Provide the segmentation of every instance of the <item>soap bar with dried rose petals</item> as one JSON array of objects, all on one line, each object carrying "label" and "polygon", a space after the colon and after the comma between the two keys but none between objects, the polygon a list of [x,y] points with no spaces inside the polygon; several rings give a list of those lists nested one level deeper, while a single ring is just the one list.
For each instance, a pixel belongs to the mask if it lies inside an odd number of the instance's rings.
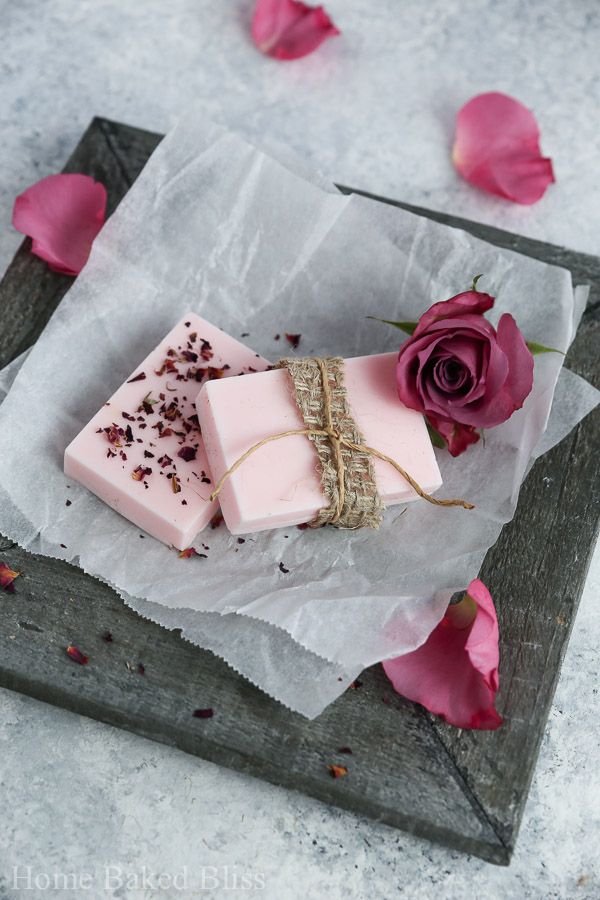
[{"label": "soap bar with dried rose petals", "polygon": [[[306,435],[291,435],[265,445],[248,457],[224,482],[219,498],[226,525],[233,534],[240,534],[309,522],[328,503],[322,490],[315,447]],[[252,378],[203,385],[196,403],[212,477],[215,482],[252,446],[265,438],[283,432],[306,427],[296,402],[289,373],[282,368],[257,374]],[[344,374],[349,406],[367,444],[395,460],[429,493],[439,488],[442,480],[424,419],[418,412],[407,408],[398,400],[395,376],[397,352],[345,359]],[[373,465],[380,497],[386,506],[420,499],[399,472],[387,462],[373,457]]]},{"label": "soap bar with dried rose petals", "polygon": [[164,543],[183,551],[218,511],[218,502],[209,500],[213,487],[194,403],[203,382],[265,370],[269,364],[252,350],[195,314],[188,313],[136,369],[66,449],[64,467],[67,476],[78,481],[137,526]]}]

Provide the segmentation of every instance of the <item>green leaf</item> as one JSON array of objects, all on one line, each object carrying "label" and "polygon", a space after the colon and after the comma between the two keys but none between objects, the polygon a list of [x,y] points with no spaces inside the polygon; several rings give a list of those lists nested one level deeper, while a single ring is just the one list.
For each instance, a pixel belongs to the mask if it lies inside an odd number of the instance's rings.
[{"label": "green leaf", "polygon": [[427,429],[432,443],[434,447],[441,449],[445,449],[447,445],[446,441],[438,431],[426,421]]},{"label": "green leaf", "polygon": [[479,275],[474,276],[472,281],[471,290],[476,292],[478,290],[477,285],[478,281],[483,277],[483,273],[477,274]]},{"label": "green leaf", "polygon": [[386,324],[390,325],[401,330],[410,335],[412,335],[417,327],[418,323],[413,321],[401,322],[383,319],[372,316],[367,316],[367,318]]},{"label": "green leaf", "polygon": [[565,354],[564,352],[556,349],[545,346],[535,342],[527,341],[526,344],[531,353],[535,356],[540,354],[554,352],[559,353],[564,356]]}]

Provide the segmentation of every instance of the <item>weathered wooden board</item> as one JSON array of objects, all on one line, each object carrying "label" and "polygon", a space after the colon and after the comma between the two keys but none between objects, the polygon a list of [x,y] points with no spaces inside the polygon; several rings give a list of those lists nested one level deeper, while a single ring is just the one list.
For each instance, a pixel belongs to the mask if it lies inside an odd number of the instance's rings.
[{"label": "weathered wooden board", "polygon": [[[524,485],[516,517],[486,557],[482,573],[498,605],[502,640],[500,709],[507,723],[495,733],[456,731],[393,694],[379,667],[365,671],[360,688],[349,691],[311,723],[263,695],[214,656],[133,613],[111,589],[66,563],[30,555],[0,536],[0,557],[22,572],[15,594],[1,595],[0,685],[176,746],[188,752],[304,792],[322,800],[501,864],[509,861],[558,675],[598,529],[600,477],[600,415],[592,415],[533,469]],[[32,256],[25,240],[0,286],[0,366],[8,362],[36,340],[72,279],[51,273],[43,262]],[[591,302],[566,365],[595,382],[600,381],[599,342],[600,260],[423,209],[419,213],[469,231],[493,243],[571,269],[575,282],[592,284]],[[107,184],[111,211],[128,189],[161,137],[102,119],[94,119],[65,169],[89,173]],[[88,667],[75,666],[64,654],[69,641],[81,646],[92,656]],[[349,766],[349,776],[333,781],[326,766],[337,761]],[[212,719],[193,718],[193,709],[211,706],[216,712]],[[344,745],[352,747],[352,756],[338,754]],[[112,644],[102,640],[106,630],[113,634]],[[135,669],[140,661],[146,666],[143,677]]]}]

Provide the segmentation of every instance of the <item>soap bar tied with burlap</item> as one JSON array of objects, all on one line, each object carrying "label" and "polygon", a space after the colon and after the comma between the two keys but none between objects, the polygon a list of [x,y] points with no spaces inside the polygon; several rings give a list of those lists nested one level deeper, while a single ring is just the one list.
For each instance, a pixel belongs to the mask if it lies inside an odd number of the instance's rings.
[{"label": "soap bar tied with burlap", "polygon": [[[328,523],[353,528],[379,524],[383,507],[427,497],[435,504],[464,503],[429,497],[442,483],[434,452],[422,416],[399,403],[395,388],[396,353],[341,359],[282,360],[277,369],[240,378],[205,384],[196,402],[213,482],[217,485],[223,516],[233,534],[244,534],[282,526]],[[326,394],[328,389],[331,423],[328,418]],[[323,366],[328,375],[324,389]]]}]

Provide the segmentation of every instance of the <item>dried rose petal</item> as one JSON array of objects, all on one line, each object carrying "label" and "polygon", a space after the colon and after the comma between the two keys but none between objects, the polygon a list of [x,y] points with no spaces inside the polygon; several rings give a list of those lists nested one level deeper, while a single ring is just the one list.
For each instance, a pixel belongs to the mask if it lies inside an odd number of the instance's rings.
[{"label": "dried rose petal", "polygon": [[466,180],[484,190],[521,204],[533,204],[543,196],[549,184],[555,181],[551,159],[541,156],[539,129],[533,113],[517,100],[502,93],[491,92],[476,96],[463,106],[457,115],[455,141],[452,156],[455,167]]},{"label": "dried rose petal", "polygon": [[105,429],[106,436],[109,443],[116,445],[117,447],[121,446],[120,439],[125,436],[125,431],[114,423],[111,426]]},{"label": "dried rose petal", "polygon": [[152,473],[152,469],[141,465],[139,465],[133,470],[132,475],[132,479],[139,482],[144,481],[145,477]]},{"label": "dried rose petal", "polygon": [[252,36],[255,44],[262,53],[281,60],[290,60],[300,58],[313,52],[323,41],[340,33],[322,7],[311,7],[298,0],[257,0],[252,25]]},{"label": "dried rose petal", "polygon": [[11,569],[7,564],[0,562],[0,587],[9,592],[14,592],[14,588],[13,583],[20,574],[19,572]]},{"label": "dried rose petal", "polygon": [[75,662],[81,665],[87,665],[89,661],[89,657],[83,654],[75,645],[70,645],[66,648],[66,652],[71,659]]},{"label": "dried rose petal", "polygon": [[200,353],[201,357],[204,361],[208,361],[213,358],[214,354],[210,342],[204,339],[201,339],[201,344]]},{"label": "dried rose petal", "polygon": [[328,765],[327,767],[332,778],[336,779],[342,777],[346,776],[348,773],[348,768],[345,766],[332,764],[334,765]]},{"label": "dried rose petal", "polygon": [[210,366],[203,370],[199,370],[207,375],[208,380],[213,380],[220,379],[224,377],[226,372],[230,367],[229,365],[226,365],[221,368]]},{"label": "dried rose petal", "polygon": [[194,710],[192,715],[196,718],[200,718],[204,719],[208,718],[212,718],[214,714],[214,710],[211,708],[202,708]]},{"label": "dried rose petal", "polygon": [[189,547],[185,549],[178,553],[178,557],[182,559],[188,559],[200,555],[194,547]]},{"label": "dried rose petal", "polygon": [[146,379],[146,375],[143,371],[137,375],[131,378],[127,383],[133,383],[141,381]]},{"label": "dried rose petal", "polygon": [[185,445],[178,451],[177,456],[186,461],[191,461],[195,459],[197,454],[197,450],[195,448]]},{"label": "dried rose petal", "polygon": [[16,229],[32,238],[32,252],[47,262],[53,271],[76,276],[87,262],[93,241],[104,224],[107,194],[104,186],[87,175],[77,174],[58,174],[46,177],[30,187],[15,199],[12,222]]},{"label": "dried rose petal", "polygon": [[301,334],[295,334],[285,333],[285,337],[288,342],[292,347],[293,349],[297,349],[299,345],[301,338]]},{"label": "dried rose petal", "polygon": [[222,513],[218,511],[211,520],[210,525],[211,530],[214,530],[218,528],[223,524],[224,520]]},{"label": "dried rose petal", "polygon": [[171,484],[172,490],[174,494],[181,492],[181,487],[178,479],[176,475],[173,475],[171,479]]}]

